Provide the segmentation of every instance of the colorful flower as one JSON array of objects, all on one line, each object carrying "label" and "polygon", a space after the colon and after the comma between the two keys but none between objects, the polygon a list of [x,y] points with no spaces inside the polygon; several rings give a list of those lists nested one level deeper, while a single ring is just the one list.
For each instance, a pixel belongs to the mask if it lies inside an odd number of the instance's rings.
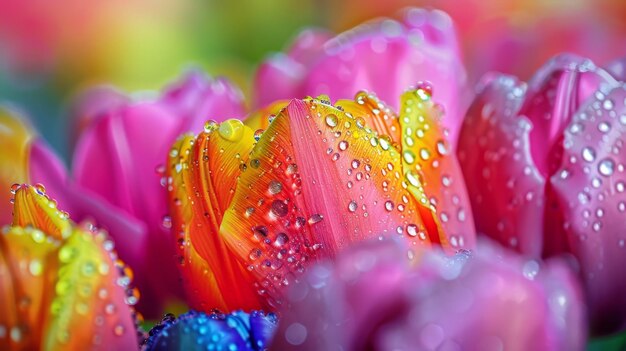
[{"label": "colorful flower", "polygon": [[[177,83],[167,88],[160,98],[122,103],[116,98],[113,107],[97,103],[79,109],[78,121],[91,121],[78,140],[73,160],[73,174],[78,185],[95,193],[97,197],[127,214],[142,224],[145,234],[142,242],[136,244],[142,251],[138,259],[132,259],[131,265],[138,273],[138,285],[145,293],[142,305],[137,307],[147,316],[154,317],[161,313],[164,304],[181,294],[175,260],[175,253],[170,242],[166,187],[162,169],[170,145],[181,133],[202,130],[206,119],[243,115],[242,94],[223,79],[212,80],[197,71],[192,71]],[[111,100],[109,94],[93,95]]]},{"label": "colorful flower", "polygon": [[575,257],[580,268],[580,276],[585,286],[593,332],[599,333],[614,331],[626,326],[626,280],[620,279],[626,260],[626,237],[623,230],[626,207],[623,148],[626,120],[626,90],[623,84],[588,60],[573,56],[558,56],[542,68],[528,85],[508,76],[489,75],[484,80],[482,89],[469,111],[460,136],[458,153],[468,187],[478,231],[495,239],[504,245],[536,258],[569,253]]},{"label": "colorful flower", "polygon": [[82,349],[100,350],[119,349],[128,350],[139,349],[133,306],[139,297],[137,290],[130,288],[133,273],[117,257],[112,243],[104,232],[87,223],[78,225],[69,220],[67,213],[58,209],[56,201],[49,198],[41,186],[16,185],[11,188],[14,195],[13,225],[3,227],[0,237],[0,328],[0,349],[7,350],[43,349],[49,350],[66,349]]},{"label": "colorful flower", "polygon": [[267,125],[267,129],[254,131],[239,120],[207,123],[203,133],[181,137],[171,150],[167,169],[173,230],[180,255],[180,266],[188,300],[193,308],[206,311],[215,308],[222,310],[276,308],[282,303],[282,288],[305,270],[309,262],[325,257],[331,257],[351,244],[372,237],[401,236],[416,247],[438,246],[451,253],[461,248],[471,248],[474,244],[474,226],[462,176],[453,152],[438,124],[443,110],[431,100],[431,85],[421,84],[418,88],[403,94],[401,114],[397,115],[375,96],[360,91],[354,100],[339,100],[333,107],[325,96],[274,104],[276,111],[269,109],[252,115],[251,124]]},{"label": "colorful flower", "polygon": [[277,100],[324,94],[334,97],[350,97],[362,90],[376,91],[381,100],[391,102],[391,106],[397,110],[396,98],[409,86],[419,80],[430,81],[436,87],[439,101],[445,108],[447,114],[441,123],[450,133],[450,141],[455,144],[468,96],[465,71],[463,67],[453,23],[448,15],[440,11],[431,11],[420,9],[410,9],[402,22],[386,19],[369,22],[333,38],[326,32],[311,30],[302,32],[286,52],[271,57],[259,67],[254,87],[257,94],[255,103],[258,108]]},{"label": "colorful flower", "polygon": [[481,241],[474,252],[462,251],[453,257],[442,256],[433,251],[414,250],[396,242],[384,241],[373,241],[352,248],[339,255],[335,262],[325,261],[314,266],[296,283],[289,288],[287,295],[288,307],[281,310],[281,319],[271,347],[278,350],[553,350],[584,350],[586,328],[582,298],[575,279],[566,265],[558,261],[541,263],[535,260],[525,261],[519,257]]},{"label": "colorful flower", "polygon": [[172,314],[167,314],[160,323],[150,330],[149,337],[144,344],[144,351],[157,351],[196,350],[200,349],[213,350],[226,350],[259,351],[267,349],[277,325],[277,318],[273,313],[266,314],[259,311],[248,313],[237,311],[227,314],[216,312],[206,314],[202,312],[191,311],[176,318]]}]

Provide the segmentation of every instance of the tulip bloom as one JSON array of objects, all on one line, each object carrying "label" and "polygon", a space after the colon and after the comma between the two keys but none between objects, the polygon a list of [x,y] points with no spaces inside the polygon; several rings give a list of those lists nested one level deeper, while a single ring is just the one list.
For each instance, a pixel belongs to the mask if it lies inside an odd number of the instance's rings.
[{"label": "tulip bloom", "polygon": [[[128,258],[132,267],[138,272],[138,284],[145,293],[143,303],[138,307],[146,316],[154,317],[160,314],[164,303],[180,293],[174,250],[170,244],[169,228],[170,224],[167,214],[167,186],[161,170],[167,152],[172,142],[183,132],[202,130],[206,119],[243,115],[242,94],[223,79],[211,80],[197,72],[191,72],[179,82],[170,87],[157,99],[125,103],[110,92],[103,91],[99,94],[87,94],[86,99],[97,100],[90,104],[79,104],[77,122],[89,122],[77,143],[73,161],[73,173],[78,184],[96,194],[98,198],[130,216],[143,226],[143,243],[134,244],[142,250],[138,256]],[[98,97],[114,102],[112,107],[98,101]]]},{"label": "tulip bloom", "polygon": [[249,351],[266,350],[277,326],[277,317],[273,314],[265,314],[259,311],[253,311],[249,314],[241,311],[236,311],[227,315],[216,312],[206,314],[202,312],[191,311],[176,318],[172,314],[167,314],[160,323],[150,330],[149,337],[145,342],[144,351],[156,351],[197,350],[201,349],[212,350],[234,350]]},{"label": "tulip bloom", "polygon": [[362,90],[376,91],[380,99],[391,103],[397,109],[396,99],[407,87],[415,83],[418,79],[431,81],[438,90],[438,99],[447,112],[441,123],[450,133],[450,141],[455,144],[467,99],[466,75],[463,67],[453,22],[445,12],[416,9],[410,9],[402,22],[389,19],[369,22],[333,38],[325,32],[311,30],[303,32],[286,52],[272,56],[259,67],[255,81],[256,107],[262,107],[276,100],[324,94],[334,97],[350,97]]},{"label": "tulip bloom", "polygon": [[60,211],[56,202],[48,197],[41,186],[16,185],[12,189],[14,196],[13,224],[3,228],[0,237],[0,318],[0,349],[7,350],[42,349],[51,350],[63,349],[98,350],[120,349],[127,350],[138,349],[138,341],[132,305],[136,303],[139,296],[136,290],[129,287],[133,273],[118,259],[111,242],[103,231],[96,230],[89,224],[77,225],[69,220],[67,213]]},{"label": "tulip bloom", "polygon": [[459,157],[467,183],[478,230],[503,244],[535,258],[567,253],[573,254],[580,267],[580,276],[585,286],[593,332],[598,333],[614,331],[626,326],[626,279],[621,279],[626,261],[624,228],[624,214],[626,208],[623,142],[626,131],[626,91],[623,85],[588,60],[570,56],[560,56],[551,61],[537,73],[528,86],[509,76],[487,76],[480,92],[469,111],[459,139]]},{"label": "tulip bloom", "polygon": [[582,297],[575,279],[566,266],[559,261],[542,263],[532,260],[527,262],[510,253],[482,242],[474,252],[462,251],[454,257],[443,257],[432,251],[415,251],[393,242],[377,241],[354,247],[340,255],[334,262],[326,261],[312,267],[287,293],[289,308],[281,309],[281,319],[271,347],[278,350],[522,350],[583,350],[585,345],[585,323]]},{"label": "tulip bloom", "polygon": [[474,227],[464,184],[456,159],[438,124],[442,111],[431,99],[431,86],[422,83],[417,89],[403,93],[401,114],[397,115],[373,95],[362,92],[354,100],[340,100],[334,106],[323,96],[318,99],[293,100],[277,111],[261,117],[253,113],[253,124],[268,124],[267,129],[254,131],[238,120],[207,124],[204,132],[180,138],[171,150],[167,170],[171,186],[170,205],[180,256],[180,266],[188,299],[193,308],[206,311],[216,307],[221,310],[275,308],[282,303],[282,288],[305,270],[310,261],[333,256],[352,243],[373,237],[402,236],[415,247],[439,246],[448,252],[474,246]]}]

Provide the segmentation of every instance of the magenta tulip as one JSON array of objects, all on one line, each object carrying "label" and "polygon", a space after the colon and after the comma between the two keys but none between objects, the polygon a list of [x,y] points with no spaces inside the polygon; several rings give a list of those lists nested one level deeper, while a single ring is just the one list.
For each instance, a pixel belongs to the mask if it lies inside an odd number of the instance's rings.
[{"label": "magenta tulip", "polygon": [[626,264],[626,228],[624,224],[626,179],[624,168],[625,155],[622,150],[626,128],[626,90],[623,84],[589,61],[578,57],[563,55],[555,58],[539,71],[528,85],[508,76],[489,75],[485,78],[482,89],[470,109],[459,138],[458,153],[465,176],[478,230],[505,245],[537,259],[568,252],[575,257],[580,268],[580,277],[585,286],[593,333],[611,332],[626,326],[626,281],[623,268]]},{"label": "magenta tulip", "polygon": [[92,121],[78,140],[73,161],[74,176],[79,185],[94,192],[101,199],[140,222],[146,230],[145,246],[141,248],[143,254],[137,259],[123,257],[137,273],[137,282],[144,295],[138,309],[150,318],[162,313],[163,304],[180,294],[175,253],[169,234],[170,221],[167,217],[167,180],[160,170],[174,140],[182,133],[201,131],[207,119],[222,120],[231,117],[243,117],[242,94],[223,79],[212,80],[197,72],[192,72],[179,82],[168,88],[158,99],[130,102],[122,105],[116,104],[110,108],[103,107],[95,108],[99,116],[82,118]]},{"label": "magenta tulip", "polygon": [[[454,27],[449,16],[443,12],[418,9],[409,9],[403,22],[387,19],[364,24],[332,38],[327,33],[318,31],[304,31],[285,53],[275,55],[262,64],[257,73],[255,85],[257,107],[262,107],[277,100],[325,94],[335,98],[351,97],[361,90],[375,91],[381,100],[393,102],[408,87],[419,81],[430,81],[436,89],[438,100],[447,112],[442,124],[449,130],[451,140],[454,144],[466,104],[466,75],[462,64]],[[399,108],[397,104],[391,103],[394,109]]]},{"label": "magenta tulip", "polygon": [[334,263],[327,261],[314,267],[288,291],[290,307],[283,309],[279,327],[274,337],[273,349],[282,350],[572,350],[582,350],[585,342],[585,321],[581,295],[574,277],[565,264],[557,260],[542,263],[534,260],[527,261],[511,253],[482,241],[475,252],[461,251],[454,257],[442,256],[434,251],[412,251],[397,243],[381,241],[355,247],[339,256]]}]

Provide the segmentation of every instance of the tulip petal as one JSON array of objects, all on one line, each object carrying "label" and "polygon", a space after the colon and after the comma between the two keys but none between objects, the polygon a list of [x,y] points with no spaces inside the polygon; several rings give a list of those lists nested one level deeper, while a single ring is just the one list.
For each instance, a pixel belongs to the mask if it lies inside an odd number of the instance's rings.
[{"label": "tulip petal", "polygon": [[538,71],[530,82],[523,104],[517,113],[528,118],[532,125],[529,138],[531,154],[537,168],[544,178],[553,173],[560,163],[558,157],[562,152],[561,134],[570,121],[572,115],[587,98],[602,84],[615,84],[614,79],[604,71],[594,66],[592,62],[586,59],[572,55],[563,54],[552,59]]},{"label": "tulip petal", "polygon": [[430,202],[436,207],[439,222],[443,229],[442,233],[446,237],[439,240],[443,243],[450,243],[452,248],[470,248],[474,247],[475,232],[470,203],[466,191],[465,183],[461,169],[453,152],[454,147],[449,144],[444,132],[439,125],[442,112],[441,106],[432,102],[432,89],[428,84],[423,84],[415,90],[408,91],[402,95],[402,104],[400,118],[403,169],[421,180],[421,185]]},{"label": "tulip petal", "polygon": [[145,351],[168,351],[199,349],[216,350],[224,349],[248,351],[259,350],[265,350],[270,341],[277,324],[276,315],[253,311],[249,314],[241,311],[237,311],[226,315],[218,313],[205,314],[201,312],[191,311],[176,318],[168,314],[161,322],[150,331],[150,336],[145,343]]},{"label": "tulip petal", "polygon": [[9,200],[11,195],[8,190],[12,184],[21,183],[28,181],[28,146],[33,137],[33,133],[29,127],[19,119],[17,112],[10,109],[4,106],[0,106],[0,190],[0,224],[7,224],[11,222],[11,213]]},{"label": "tulip petal", "polygon": [[[515,248],[524,253],[539,258],[542,251],[542,222],[536,219],[543,217],[543,195],[544,179],[534,165],[529,145],[530,123],[527,118],[515,115],[522,105],[526,86],[511,76],[486,76],[483,83],[483,88],[470,108],[461,131],[458,146],[458,156],[465,178],[478,232],[487,234],[504,245]],[[500,196],[488,196],[497,191]]]},{"label": "tulip petal", "polygon": [[[133,305],[137,302],[138,292],[128,288],[132,278],[131,273],[112,251],[113,245],[104,232],[96,232],[90,224],[83,228],[74,226],[65,213],[56,208],[56,202],[52,200],[38,187],[23,185],[15,190],[15,225],[5,229],[0,239],[0,279],[6,282],[7,276],[12,280],[10,284],[3,285],[0,293],[3,312],[16,308],[17,319],[6,325],[10,328],[10,338],[16,349],[85,349],[104,350],[114,348],[137,349],[137,337],[133,311],[127,304]],[[12,318],[10,311],[4,318]]]},{"label": "tulip petal", "polygon": [[426,198],[414,198],[411,184],[404,179],[400,155],[394,148],[383,144],[370,130],[358,125],[356,120],[339,109],[314,99],[310,100],[293,100],[271,123],[251,152],[246,171],[242,172],[230,207],[224,216],[220,233],[229,246],[253,271],[259,282],[260,293],[266,295],[268,305],[275,306],[281,302],[279,287],[288,283],[293,275],[302,272],[308,261],[331,256],[351,243],[372,237],[395,235],[405,236],[413,245],[427,247],[441,239]]},{"label": "tulip petal", "polygon": [[54,273],[59,269],[56,256],[60,243],[55,240],[49,240],[43,232],[30,226],[25,228],[21,227],[5,227],[0,238],[0,305],[2,309],[0,316],[0,325],[4,334],[0,341],[0,348],[4,350],[23,349],[40,345],[43,337],[41,328],[33,328],[41,322],[41,311],[47,309],[52,298],[49,285],[56,278]]},{"label": "tulip petal", "polygon": [[[622,150],[626,133],[626,87],[620,86],[607,91],[601,89],[592,96],[574,116],[564,135],[564,152],[560,168],[550,179],[548,206],[556,213],[562,213],[562,219],[557,216],[546,216],[547,226],[551,230],[545,239],[550,250],[548,255],[564,251],[573,253],[580,263],[581,275],[586,287],[590,307],[592,324],[596,333],[606,333],[626,326],[626,305],[623,294],[626,289],[626,281],[617,278],[623,275],[623,268],[626,264],[626,236],[622,228],[626,212],[626,177],[624,170],[626,159]],[[565,238],[560,242],[551,242],[558,237]]]},{"label": "tulip petal", "polygon": [[225,212],[233,196],[237,177],[246,160],[254,142],[253,131],[238,120],[229,120],[220,124],[208,125],[206,130],[196,138],[190,137],[181,138],[174,146],[169,158],[168,173],[172,180],[170,195],[170,207],[172,211],[174,233],[179,233],[178,242],[182,258],[181,267],[188,294],[188,299],[194,308],[208,311],[217,308],[224,310],[236,308],[254,308],[259,306],[257,296],[251,285],[251,274],[232,254],[218,233]]}]

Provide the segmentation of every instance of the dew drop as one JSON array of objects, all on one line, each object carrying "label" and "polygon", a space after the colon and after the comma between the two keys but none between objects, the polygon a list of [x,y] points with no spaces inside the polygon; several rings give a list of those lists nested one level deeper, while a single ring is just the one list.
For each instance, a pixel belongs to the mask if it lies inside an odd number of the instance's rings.
[{"label": "dew drop", "polygon": [[595,159],[596,155],[595,150],[589,147],[585,147],[582,151],[582,157],[585,161],[589,162],[593,162]]},{"label": "dew drop", "polygon": [[218,129],[218,134],[224,139],[229,141],[236,142],[242,139],[244,130],[244,126],[242,121],[235,119],[230,119],[221,123]]},{"label": "dew drop", "polygon": [[320,214],[314,214],[308,219],[308,223],[312,225],[318,223],[323,220],[323,216]]},{"label": "dew drop", "polygon": [[254,136],[253,134],[255,141],[257,141],[258,142],[263,134],[264,132],[264,130],[262,129],[258,129],[254,132]]},{"label": "dew drop", "polygon": [[358,204],[353,200],[349,202],[348,206],[348,210],[351,212],[355,212],[357,210],[358,206]]},{"label": "dew drop", "polygon": [[330,127],[336,127],[338,123],[338,119],[336,115],[334,114],[328,114],[325,118],[325,120],[326,124]]},{"label": "dew drop", "polygon": [[389,200],[385,202],[385,209],[389,212],[390,212],[394,209],[394,205],[392,201]]},{"label": "dew drop", "polygon": [[340,142],[338,146],[341,151],[345,151],[348,147],[348,142],[344,140]]},{"label": "dew drop", "polygon": [[418,232],[418,229],[416,225],[414,224],[410,224],[406,226],[406,231],[409,236],[413,237],[417,236]]},{"label": "dew drop", "polygon": [[272,203],[271,207],[271,211],[275,216],[279,217],[283,217],[287,215],[288,213],[288,206],[281,200],[274,200]]},{"label": "dew drop", "polygon": [[615,165],[612,159],[606,158],[601,161],[598,165],[598,170],[600,174],[604,176],[608,176],[612,175],[614,171]]},{"label": "dew drop", "polygon": [[276,180],[271,180],[268,187],[268,190],[271,195],[275,195],[281,192],[283,187],[281,182]]}]

